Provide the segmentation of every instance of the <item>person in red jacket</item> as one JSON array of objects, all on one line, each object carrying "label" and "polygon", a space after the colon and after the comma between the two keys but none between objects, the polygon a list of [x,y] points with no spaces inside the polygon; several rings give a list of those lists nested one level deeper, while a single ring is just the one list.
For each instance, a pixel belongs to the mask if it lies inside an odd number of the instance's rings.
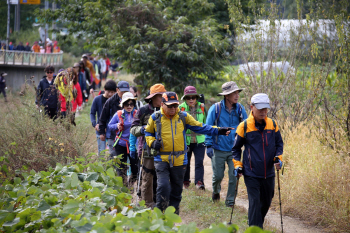
[{"label": "person in red jacket", "polygon": [[[78,81],[78,75],[76,71],[74,69],[73,73],[73,90],[72,90],[74,98],[71,102],[70,106],[69,104],[70,109],[69,109],[72,114],[71,121],[72,124],[75,125],[75,113],[78,107],[80,109],[82,105],[83,101],[81,88]],[[66,117],[68,115],[67,110],[67,104],[66,99],[60,92],[61,111],[61,115],[62,117]],[[67,68],[69,69],[73,69],[74,68]]]}]

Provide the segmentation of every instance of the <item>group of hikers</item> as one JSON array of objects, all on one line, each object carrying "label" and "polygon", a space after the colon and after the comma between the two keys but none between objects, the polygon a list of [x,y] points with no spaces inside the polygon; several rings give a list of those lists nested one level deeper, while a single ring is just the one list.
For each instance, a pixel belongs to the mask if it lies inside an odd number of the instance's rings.
[{"label": "group of hikers", "polygon": [[[200,96],[194,86],[185,87],[181,105],[177,93],[167,90],[163,84],[157,83],[150,87],[149,92],[144,99],[145,104],[137,98],[140,94],[136,87],[132,86],[126,81],[107,80],[102,91],[93,100],[90,113],[91,125],[96,131],[98,154],[102,155],[108,144],[109,157],[117,161],[116,168],[117,174],[122,177],[124,185],[134,192],[135,184],[140,187],[139,192],[140,198],[145,201],[147,207],[152,208],[156,207],[163,211],[169,206],[173,206],[179,215],[183,188],[190,187],[190,161],[193,155],[195,162],[195,187],[200,190],[205,190],[204,179],[204,167],[203,163],[205,154],[211,159],[213,173],[212,182],[212,200],[216,202],[220,201],[221,184],[224,177],[226,163],[228,167],[228,187],[225,202],[227,207],[233,208],[235,203],[237,180],[243,175],[247,189],[249,202],[248,219],[249,225],[262,227],[274,194],[275,180],[275,169],[280,170],[282,166],[283,142],[277,123],[266,116],[270,107],[268,94],[259,93],[252,96],[250,106],[250,115],[248,116],[243,105],[238,102],[241,90],[234,81],[227,82],[222,85],[222,90],[217,96],[224,96],[221,101],[214,104],[207,111],[204,103],[200,102]],[[60,90],[55,88],[54,81],[52,76],[53,70],[49,67],[45,68],[46,76],[41,81],[38,87],[38,104],[43,105],[46,112],[51,118],[55,118],[55,106],[48,107],[55,97],[62,94]],[[80,74],[91,70],[86,62],[87,56],[83,54],[83,61],[72,68],[74,75],[74,88],[80,88]],[[80,91],[73,101],[79,107],[84,96]],[[244,145],[243,158],[241,149]],[[61,96],[61,110],[63,101]]]},{"label": "group of hikers", "polygon": [[8,48],[5,43],[2,43],[1,46],[1,50],[5,50],[16,51],[25,52],[44,53],[58,53],[61,51],[60,46],[59,46],[57,41],[52,42],[52,41],[49,40],[44,43],[37,41],[34,42],[32,46],[30,46],[29,42],[26,42],[25,47],[22,42],[19,42],[18,45],[13,44],[13,42],[9,42]]}]

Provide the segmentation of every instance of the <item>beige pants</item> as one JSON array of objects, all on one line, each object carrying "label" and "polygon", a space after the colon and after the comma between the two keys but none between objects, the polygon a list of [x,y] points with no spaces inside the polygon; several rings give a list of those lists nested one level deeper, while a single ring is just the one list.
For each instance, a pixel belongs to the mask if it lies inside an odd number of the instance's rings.
[{"label": "beige pants", "polygon": [[142,179],[141,194],[142,200],[144,200],[147,207],[153,207],[154,203],[154,199],[153,198],[155,194],[154,191],[154,181],[155,170],[154,163],[154,158],[146,157],[143,158],[142,169]]}]

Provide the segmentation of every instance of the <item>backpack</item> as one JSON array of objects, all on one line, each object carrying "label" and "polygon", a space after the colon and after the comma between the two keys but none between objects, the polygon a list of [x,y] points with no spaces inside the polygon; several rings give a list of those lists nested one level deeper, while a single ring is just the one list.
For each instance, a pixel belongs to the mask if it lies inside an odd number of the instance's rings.
[{"label": "backpack", "polygon": [[[245,120],[244,123],[244,138],[246,138],[247,124],[247,120]],[[276,129],[276,124],[275,120],[272,119],[273,123],[274,129]]]},{"label": "backpack", "polygon": [[[215,118],[214,125],[218,126],[219,119],[221,112],[221,105],[220,103],[222,102],[219,102],[215,103]],[[242,122],[243,120],[243,115],[242,110],[243,108],[241,104],[239,103],[238,102],[239,107],[238,112],[239,118],[239,122]]]}]

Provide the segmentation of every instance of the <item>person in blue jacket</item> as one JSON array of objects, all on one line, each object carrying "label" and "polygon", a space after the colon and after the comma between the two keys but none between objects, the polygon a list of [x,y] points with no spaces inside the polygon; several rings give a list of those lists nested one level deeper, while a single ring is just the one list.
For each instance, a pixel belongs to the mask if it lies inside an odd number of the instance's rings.
[{"label": "person in blue jacket", "polygon": [[224,176],[225,167],[225,163],[227,163],[228,167],[229,182],[228,187],[225,204],[229,207],[233,207],[233,204],[235,196],[235,188],[237,179],[234,175],[234,166],[232,160],[232,155],[231,151],[234,141],[234,137],[238,124],[248,118],[244,107],[238,101],[240,92],[244,89],[240,89],[235,82],[232,81],[222,84],[222,93],[219,93],[218,96],[224,96],[223,100],[211,106],[208,112],[206,123],[209,125],[215,125],[218,127],[232,127],[233,129],[231,134],[227,137],[219,135],[217,136],[205,135],[205,144],[207,148],[207,156],[212,159],[212,167],[213,171],[212,184],[213,191],[212,196],[212,201],[220,201],[221,182]]},{"label": "person in blue jacket", "polygon": [[[98,96],[93,99],[93,101],[90,112],[90,118],[92,125],[92,127],[94,127],[96,131],[96,135],[98,148],[98,154],[100,157],[101,151],[102,151],[106,149],[106,140],[102,141],[100,138],[99,127],[98,120],[101,114],[104,105],[106,101],[116,93],[117,83],[113,80],[109,80],[105,83],[104,90],[104,94]],[[109,130],[108,125],[106,129],[106,135]]]}]

